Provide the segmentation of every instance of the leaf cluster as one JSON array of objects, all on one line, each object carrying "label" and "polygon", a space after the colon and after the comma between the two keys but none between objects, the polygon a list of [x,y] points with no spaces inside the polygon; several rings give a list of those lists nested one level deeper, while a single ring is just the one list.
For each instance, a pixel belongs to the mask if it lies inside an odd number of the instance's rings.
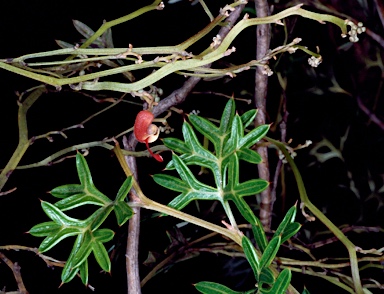
[{"label": "leaf cluster", "polygon": [[[226,105],[218,127],[206,119],[195,115],[188,115],[190,124],[185,121],[182,127],[184,140],[173,138],[166,138],[162,141],[169,148],[180,155],[173,154],[172,160],[167,165],[166,169],[176,169],[180,178],[164,174],[158,174],[154,175],[155,182],[167,188],[181,193],[168,204],[170,207],[180,210],[193,200],[216,200],[222,204],[231,222],[233,218],[228,203],[232,201],[245,219],[250,223],[255,224],[256,218],[253,212],[243,197],[260,193],[270,184],[263,179],[253,179],[239,184],[239,164],[240,160],[255,164],[260,163],[261,159],[260,155],[250,148],[264,137],[269,129],[269,125],[262,125],[245,134],[244,130],[254,119],[256,115],[256,110],[249,110],[241,116],[235,113],[235,103],[231,98]],[[197,165],[209,169],[214,177],[216,187],[209,186],[199,181],[192,173],[188,165]],[[207,149],[200,143],[192,126],[213,144],[214,151],[212,152]]]},{"label": "leaf cluster", "polygon": [[[122,185],[113,201],[98,190],[93,183],[90,171],[84,156],[80,153],[76,154],[76,165],[80,184],[68,184],[52,189],[51,194],[56,197],[62,199],[54,204],[43,201],[41,203],[42,208],[47,215],[52,221],[41,223],[34,226],[30,229],[29,233],[38,237],[45,237],[39,248],[39,252],[43,252],[47,251],[56,245],[65,238],[73,236],[77,236],[70,254],[62,272],[61,278],[63,283],[71,281],[78,272],[83,283],[88,285],[88,258],[92,251],[96,260],[102,269],[107,272],[110,272],[111,266],[110,260],[106,249],[103,243],[110,241],[114,237],[114,232],[109,229],[102,229],[100,227],[111,212],[115,212],[118,225],[122,225],[133,215],[133,211],[125,201],[125,199],[132,185],[132,177],[128,177]],[[76,219],[68,216],[64,212],[87,204],[92,204],[101,207],[85,220]]]}]

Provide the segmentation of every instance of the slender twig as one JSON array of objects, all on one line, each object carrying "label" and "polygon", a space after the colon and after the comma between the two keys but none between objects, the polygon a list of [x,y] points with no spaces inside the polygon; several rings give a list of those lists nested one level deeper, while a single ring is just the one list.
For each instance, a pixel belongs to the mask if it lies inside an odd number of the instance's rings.
[{"label": "slender twig", "polygon": [[368,116],[370,120],[383,130],[384,130],[384,122],[377,117],[374,113],[365,106],[363,102],[362,102],[360,97],[357,97],[357,103],[360,109]]},{"label": "slender twig", "polygon": [[[134,214],[129,221],[128,230],[127,244],[126,251],[126,260],[127,282],[127,287],[128,293],[135,293],[140,294],[141,290],[139,270],[138,264],[139,264],[138,256],[139,252],[140,221],[140,206],[131,206]],[[126,162],[132,172],[136,182],[138,183],[138,176],[137,169],[136,158],[132,156],[125,156]],[[124,149],[131,151],[135,151],[135,142],[131,138],[131,142],[128,141],[126,136],[124,136],[123,141]],[[129,196],[131,202],[133,203],[138,202],[138,197],[135,190],[131,189]]]},{"label": "slender twig", "polygon": [[28,292],[26,288],[22,279],[20,271],[21,267],[19,266],[17,262],[14,263],[10,260],[2,253],[0,251],[0,259],[6,264],[7,264],[12,271],[18,286],[19,292],[21,294],[28,294]]},{"label": "slender twig", "polygon": [[[262,67],[257,67],[255,75],[255,95],[254,93],[255,104],[258,111],[255,123],[256,126],[263,125],[266,123],[266,115],[267,117],[266,105],[268,81],[268,76],[264,73]],[[257,48],[256,49],[256,59],[261,60],[268,52],[270,44],[270,24],[264,24],[257,26],[256,31]],[[271,225],[273,200],[270,187],[261,192],[260,215],[260,219],[263,225],[266,229],[270,229]],[[262,161],[258,166],[259,177],[269,182],[270,176],[267,146],[261,146],[257,148],[257,152],[261,155]],[[269,15],[268,0],[255,0],[255,6],[258,18],[262,17],[266,17]]]}]

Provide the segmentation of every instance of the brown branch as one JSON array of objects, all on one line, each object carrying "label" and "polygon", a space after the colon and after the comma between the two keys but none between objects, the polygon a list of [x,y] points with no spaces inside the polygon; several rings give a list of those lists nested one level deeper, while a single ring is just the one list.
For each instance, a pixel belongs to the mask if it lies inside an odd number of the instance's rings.
[{"label": "brown branch", "polygon": [[[266,123],[266,115],[267,117],[266,105],[268,81],[268,76],[263,73],[263,69],[257,66],[255,76],[255,104],[258,111],[255,123],[256,126],[262,125]],[[256,60],[261,60],[268,52],[270,44],[270,25],[267,24],[257,26],[256,31],[257,44],[256,55]],[[270,229],[271,224],[273,200],[271,196],[271,189],[269,187],[261,193],[260,214],[260,219],[263,225],[266,229]],[[259,177],[265,180],[269,181],[270,177],[267,147],[263,146],[257,147],[257,152],[262,156],[262,162],[258,166]],[[265,17],[269,15],[268,0],[256,0],[255,5],[257,17]]]},{"label": "brown branch", "polygon": [[0,251],[0,259],[6,264],[7,264],[12,271],[14,276],[17,283],[18,289],[19,289],[18,293],[24,294],[28,294],[28,292],[24,284],[21,275],[21,271],[20,273],[21,268],[16,261],[14,264],[11,260],[10,260],[2,253]]},{"label": "brown branch", "polygon": [[[141,290],[139,270],[139,262],[138,258],[139,246],[140,224],[140,207],[132,207],[134,214],[129,221],[128,228],[128,232],[126,252],[126,260],[127,282],[127,293],[135,293],[140,294]],[[131,156],[125,156],[126,161],[135,178],[136,182],[138,182],[138,176],[137,169],[136,158]],[[131,136],[129,141],[124,135],[123,140],[124,149],[131,151],[135,150],[136,143],[133,136]],[[131,189],[129,196],[131,202],[137,202],[138,197],[135,190]]]}]

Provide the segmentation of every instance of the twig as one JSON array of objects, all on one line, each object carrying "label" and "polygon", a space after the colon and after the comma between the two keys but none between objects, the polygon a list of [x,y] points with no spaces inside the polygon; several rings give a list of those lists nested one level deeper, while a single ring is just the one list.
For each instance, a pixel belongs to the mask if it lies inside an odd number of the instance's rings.
[{"label": "twig", "polygon": [[357,97],[357,102],[359,107],[369,118],[369,119],[383,130],[384,130],[384,122],[380,120],[377,116],[368,109],[361,100],[361,98],[359,97]]},{"label": "twig", "polygon": [[[265,124],[267,115],[266,108],[266,104],[268,81],[268,76],[263,73],[263,69],[257,66],[255,76],[255,104],[258,111],[255,123],[257,126]],[[256,59],[261,60],[268,52],[270,44],[270,25],[268,24],[258,25],[256,29],[257,46],[256,53]],[[271,225],[273,200],[271,194],[271,190],[269,186],[268,188],[261,192],[260,215],[260,219],[263,225],[266,229],[270,229]],[[261,155],[262,161],[258,166],[259,177],[269,182],[270,177],[267,147],[263,146],[257,147],[257,152]],[[268,4],[267,0],[255,0],[255,6],[258,18],[263,17],[267,17],[269,14]]]},{"label": "twig", "polygon": [[[131,206],[134,214],[129,221],[128,230],[127,244],[126,251],[126,260],[127,282],[127,293],[135,293],[140,294],[141,290],[139,270],[138,264],[139,264],[138,256],[139,246],[140,224],[140,206]],[[132,156],[125,156],[125,159],[134,176],[137,183],[138,181],[138,176],[137,169],[136,158]],[[130,137],[130,142],[125,135],[123,141],[124,149],[131,151],[135,151],[136,142],[133,140],[133,136]],[[129,196],[131,203],[137,202],[138,197],[135,190],[131,189]]]},{"label": "twig", "polygon": [[20,271],[21,269],[17,262],[14,263],[10,260],[2,253],[0,251],[0,259],[6,264],[7,264],[12,271],[14,276],[17,283],[18,289],[19,289],[19,293],[24,294],[28,294],[28,292],[23,282]]}]

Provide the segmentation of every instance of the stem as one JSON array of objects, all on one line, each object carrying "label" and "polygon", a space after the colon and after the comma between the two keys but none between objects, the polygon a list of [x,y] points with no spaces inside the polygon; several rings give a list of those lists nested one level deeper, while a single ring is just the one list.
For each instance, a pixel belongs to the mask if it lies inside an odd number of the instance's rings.
[{"label": "stem", "polygon": [[338,228],[309,200],[301,175],[294,161],[287,150],[284,144],[269,137],[265,137],[266,140],[272,143],[276,146],[282,151],[291,167],[295,177],[300,195],[301,201],[313,214],[316,217],[342,242],[347,249],[349,254],[352,277],[355,290],[357,294],[364,294],[360,278],[359,271],[358,262],[356,252],[356,246],[346,237],[342,231]]},{"label": "stem", "polygon": [[19,141],[17,147],[12,156],[5,167],[2,171],[0,175],[0,191],[2,190],[8,179],[10,175],[17,166],[23,156],[27,150],[31,143],[28,137],[28,132],[27,121],[26,116],[29,109],[33,104],[46,90],[45,86],[40,86],[35,88],[34,88],[30,95],[23,102],[19,102],[18,118],[19,132]]},{"label": "stem", "polygon": [[[132,209],[134,213],[132,217],[129,221],[128,228],[128,232],[126,252],[127,289],[127,293],[134,293],[141,294],[141,290],[139,270],[138,263],[139,265],[139,246],[140,224],[140,207],[135,205]],[[133,176],[136,182],[138,178],[137,169],[136,158],[132,156],[125,156],[126,163],[130,168],[133,173]],[[124,148],[130,151],[134,151],[134,144],[130,144],[125,136],[124,136],[123,140]],[[138,202],[138,197],[135,190],[131,189],[129,196],[131,202],[136,203]]]},{"label": "stem", "polygon": [[[255,74],[255,91],[254,98],[256,107],[258,110],[255,123],[255,126],[263,125],[266,124],[266,116],[267,112],[266,107],[266,103],[268,87],[268,76],[263,73],[263,67],[257,67]],[[272,218],[272,214],[273,200],[271,194],[271,189],[269,185],[265,190],[260,193],[261,197],[260,210],[260,220],[266,230],[270,230]],[[256,59],[261,60],[268,52],[270,44],[270,25],[264,24],[257,26],[256,31],[257,46],[256,53]],[[257,165],[259,177],[269,182],[270,178],[268,155],[268,151],[266,146],[257,147],[257,151],[260,155],[262,159],[261,163]],[[268,0],[255,0],[255,6],[258,18],[266,17],[269,15]]]}]

